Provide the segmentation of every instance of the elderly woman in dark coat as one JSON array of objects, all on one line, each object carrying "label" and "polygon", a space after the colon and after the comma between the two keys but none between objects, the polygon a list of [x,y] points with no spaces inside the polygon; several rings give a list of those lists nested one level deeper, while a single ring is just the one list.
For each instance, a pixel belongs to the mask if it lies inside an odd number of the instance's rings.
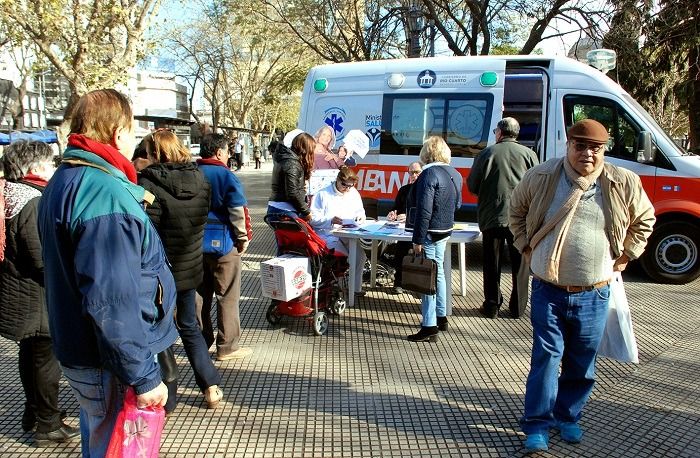
[{"label": "elderly woman in dark coat", "polygon": [[425,165],[409,194],[407,205],[407,216],[406,227],[413,229],[413,249],[416,254],[424,253],[426,258],[434,260],[437,265],[437,293],[433,295],[422,295],[422,320],[420,332],[408,336],[408,341],[436,341],[439,331],[446,331],[448,327],[446,312],[446,277],[451,272],[444,272],[443,267],[446,246],[454,225],[454,214],[461,204],[462,177],[450,164],[452,151],[441,137],[432,136],[425,141],[420,153],[420,159]]},{"label": "elderly woman in dark coat", "polygon": [[0,336],[19,342],[19,372],[26,398],[22,422],[23,429],[30,432],[36,424],[35,442],[39,445],[70,440],[79,437],[79,429],[63,424],[61,412],[57,405],[59,380],[61,371],[53,351],[48,323],[44,289],[42,252],[37,226],[37,210],[39,199],[54,169],[52,149],[44,143],[21,141],[6,147],[2,159],[6,179],[0,181],[2,192],[0,210],[0,244],[2,248],[0,270]]}]

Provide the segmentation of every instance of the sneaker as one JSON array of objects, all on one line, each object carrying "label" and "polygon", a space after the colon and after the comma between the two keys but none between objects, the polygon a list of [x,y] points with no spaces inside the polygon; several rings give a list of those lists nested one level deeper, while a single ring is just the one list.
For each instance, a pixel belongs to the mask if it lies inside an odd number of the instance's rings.
[{"label": "sneaker", "polygon": [[221,389],[217,385],[213,385],[205,390],[204,394],[208,409],[215,409],[223,398],[223,393]]},{"label": "sneaker", "polygon": [[583,432],[578,424],[573,422],[563,422],[558,424],[558,428],[560,432],[561,439],[568,443],[572,443],[573,444],[581,442]]},{"label": "sneaker", "polygon": [[59,428],[53,431],[45,432],[36,432],[34,436],[36,446],[44,446],[53,443],[61,443],[71,441],[80,438],[80,432],[79,428],[69,426],[63,423]]},{"label": "sneaker", "polygon": [[225,361],[233,359],[241,359],[251,355],[254,351],[250,348],[246,347],[241,347],[237,350],[226,354],[222,354],[217,352],[216,359],[218,361]]},{"label": "sneaker", "polygon": [[532,434],[528,434],[524,445],[526,450],[524,452],[529,453],[540,451],[548,451],[548,437],[546,434],[538,433],[534,433]]}]

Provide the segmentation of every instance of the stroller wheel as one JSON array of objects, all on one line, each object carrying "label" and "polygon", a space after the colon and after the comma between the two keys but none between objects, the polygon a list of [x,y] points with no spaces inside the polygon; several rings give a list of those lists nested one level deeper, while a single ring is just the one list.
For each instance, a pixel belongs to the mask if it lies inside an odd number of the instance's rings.
[{"label": "stroller wheel", "polygon": [[319,336],[323,335],[327,332],[328,326],[328,318],[325,312],[316,312],[313,317],[313,323],[314,333]]},{"label": "stroller wheel", "polygon": [[329,308],[330,312],[334,315],[340,315],[345,311],[347,307],[347,303],[344,298],[339,296],[335,296]]},{"label": "stroller wheel", "polygon": [[276,325],[280,322],[282,317],[277,310],[278,303],[276,301],[272,301],[271,305],[269,306],[266,314],[266,318],[268,322],[272,325]]}]

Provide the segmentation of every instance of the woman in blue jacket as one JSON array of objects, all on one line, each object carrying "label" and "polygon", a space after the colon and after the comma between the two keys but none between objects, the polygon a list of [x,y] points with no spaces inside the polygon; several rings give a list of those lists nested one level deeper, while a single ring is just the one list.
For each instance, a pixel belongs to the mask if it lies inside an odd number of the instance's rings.
[{"label": "woman in blue jacket", "polygon": [[443,266],[446,245],[454,225],[454,214],[461,204],[462,178],[456,170],[449,165],[451,158],[451,151],[443,139],[437,136],[432,136],[425,141],[420,153],[420,160],[426,164],[412,188],[408,198],[406,227],[414,229],[412,238],[414,254],[424,254],[426,258],[435,260],[437,267],[437,295],[422,295],[422,324],[419,332],[408,336],[408,341],[437,341],[438,331],[446,331],[448,326],[446,314],[446,281]]}]

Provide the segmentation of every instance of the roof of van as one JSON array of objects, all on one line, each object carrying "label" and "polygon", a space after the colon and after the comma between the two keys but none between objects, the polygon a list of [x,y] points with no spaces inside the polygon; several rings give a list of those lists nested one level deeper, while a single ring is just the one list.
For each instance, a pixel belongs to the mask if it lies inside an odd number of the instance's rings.
[{"label": "roof of van", "polygon": [[[596,69],[583,63],[563,56],[529,55],[490,55],[486,56],[448,56],[394,59],[340,63],[319,65],[312,68],[307,77],[307,84],[312,79],[322,78],[333,79],[338,78],[361,77],[364,82],[374,75],[383,77],[389,73],[397,73],[414,74],[428,70],[435,72],[477,72],[502,71],[505,65],[507,69],[522,67],[542,67],[549,70],[552,87],[585,87],[589,85],[609,88],[612,84],[620,91],[625,91],[604,74]],[[499,81],[499,86],[503,83]]]}]

